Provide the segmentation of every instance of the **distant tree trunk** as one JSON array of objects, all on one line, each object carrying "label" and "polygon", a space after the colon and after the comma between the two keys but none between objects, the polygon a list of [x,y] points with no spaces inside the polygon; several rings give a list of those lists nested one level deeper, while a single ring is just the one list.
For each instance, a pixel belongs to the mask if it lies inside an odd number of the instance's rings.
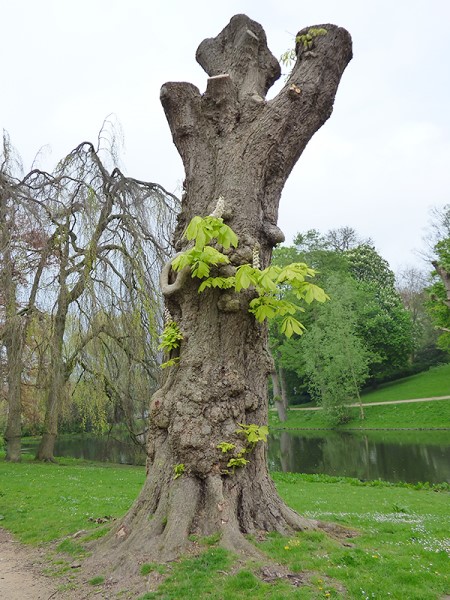
[{"label": "distant tree trunk", "polygon": [[[442,302],[450,309],[450,272],[438,261],[432,261],[432,264],[443,283],[445,288],[446,297]],[[445,327],[444,330],[449,331]]]},{"label": "distant tree trunk", "polygon": [[7,206],[11,198],[11,186],[8,178],[0,173],[0,291],[4,307],[4,320],[1,338],[6,350],[7,378],[8,389],[7,393],[8,409],[7,424],[5,433],[6,447],[6,460],[13,462],[19,462],[21,458],[21,396],[22,352],[23,343],[22,334],[22,320],[17,314],[17,287],[14,262],[11,248],[14,223],[14,208]]},{"label": "distant tree trunk", "polygon": [[85,282],[81,286],[82,277],[80,276],[77,283],[70,293],[67,284],[69,269],[69,226],[67,220],[66,227],[60,227],[60,254],[58,280],[58,294],[56,308],[56,313],[53,319],[49,348],[50,356],[50,371],[48,375],[48,383],[43,430],[41,441],[36,452],[36,460],[54,462],[54,448],[58,430],[58,420],[62,404],[62,397],[66,381],[65,372],[65,363],[63,353],[64,334],[66,329],[66,322],[70,303],[77,299],[84,288]]},{"label": "distant tree trunk", "polygon": [[273,397],[276,409],[277,409],[278,417],[281,422],[286,422],[286,410],[281,393],[281,389],[280,385],[279,376],[275,366],[271,374],[273,390]]},{"label": "distant tree trunk", "polygon": [[279,371],[280,384],[281,392],[281,396],[283,404],[285,411],[287,411],[289,404],[289,402],[287,393],[286,380],[284,367],[280,366]]},{"label": "distant tree trunk", "polygon": [[[283,504],[268,474],[265,444],[257,444],[246,466],[226,475],[227,458],[216,447],[222,440],[242,447],[242,437],[236,433],[239,423],[263,425],[267,423],[267,379],[273,368],[267,348],[267,326],[257,323],[247,308],[253,292],[237,294],[213,289],[198,294],[198,281],[180,274],[162,282],[167,307],[183,333],[178,365],[167,369],[163,385],[151,398],[147,481],[135,505],[102,543],[96,558],[136,568],[136,553],[143,553],[150,560],[171,560],[186,549],[189,534],[208,535],[219,532],[224,547],[255,554],[255,549],[244,535],[272,530],[284,533],[314,525]],[[187,247],[182,234],[192,217],[209,215],[215,210],[219,196],[225,200],[223,218],[239,237],[239,247],[228,254],[233,267],[252,261],[252,249],[258,247],[262,269],[269,265],[272,248],[285,238],[276,225],[280,195],[288,175],[313,134],[329,118],[340,78],[351,56],[351,38],[344,29],[325,24],[326,34],[315,37],[311,48],[297,43],[297,63],[278,97],[266,102],[265,94],[280,74],[279,63],[267,48],[264,29],[244,15],[236,15],[216,38],[206,39],[197,50],[196,58],[209,76],[205,94],[189,83],[166,83],[161,90],[161,98],[175,144],[183,160],[186,174],[182,207],[174,239],[176,252]],[[174,466],[184,464],[185,474],[175,479]],[[233,272],[229,264],[220,271],[223,275]]]},{"label": "distant tree trunk", "polygon": [[22,356],[23,341],[21,317],[14,314],[7,319],[8,324],[5,339],[7,358],[8,409],[7,425],[5,433],[6,447],[6,461],[19,462],[21,459],[21,411],[22,407],[21,396]]},{"label": "distant tree trunk", "polygon": [[36,460],[47,461],[54,462],[54,448],[58,430],[58,419],[62,401],[62,395],[66,379],[64,375],[65,368],[63,356],[63,343],[68,307],[67,301],[60,298],[54,323],[50,344],[50,368],[49,381],[46,404],[46,408],[42,438],[36,453]]}]

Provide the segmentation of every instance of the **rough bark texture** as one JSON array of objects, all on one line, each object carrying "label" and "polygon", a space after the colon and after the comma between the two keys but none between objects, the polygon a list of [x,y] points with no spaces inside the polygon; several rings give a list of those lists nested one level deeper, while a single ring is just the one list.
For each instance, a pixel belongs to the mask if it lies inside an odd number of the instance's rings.
[{"label": "rough bark texture", "polygon": [[[170,560],[185,550],[190,534],[208,535],[219,532],[224,547],[253,554],[255,550],[244,535],[274,530],[284,533],[313,525],[282,503],[268,474],[265,445],[260,442],[249,456],[250,463],[231,474],[223,474],[229,457],[216,448],[223,440],[242,448],[244,439],[235,432],[239,423],[263,425],[267,423],[267,379],[274,365],[267,351],[267,328],[247,312],[251,292],[236,294],[212,289],[198,294],[199,281],[183,276],[182,286],[166,268],[166,304],[184,337],[180,348],[178,365],[167,370],[164,382],[151,400],[147,480],[142,492],[128,514],[101,545],[97,557],[107,552],[108,561],[136,567],[136,551],[146,559]],[[316,38],[308,52],[300,45],[296,64],[281,92],[271,101],[264,100],[268,88],[280,75],[279,65],[268,49],[262,27],[244,15],[236,15],[216,38],[205,40],[197,50],[197,60],[210,77],[204,95],[190,83],[166,83],[161,90],[161,99],[175,144],[183,160],[186,174],[182,208],[173,242],[176,252],[187,246],[182,234],[193,215],[211,215],[220,196],[225,200],[224,220],[239,236],[239,248],[229,253],[232,266],[251,262],[253,247],[259,248],[262,269],[269,264],[273,246],[284,239],[277,225],[278,205],[284,182],[311,137],[330,116],[338,84],[351,55],[351,39],[346,30],[332,25],[320,25],[328,34]],[[185,474],[174,480],[174,465],[185,465]],[[233,270],[228,264],[220,272],[230,274]]]},{"label": "rough bark texture", "polygon": [[278,373],[276,367],[275,367],[271,374],[272,379],[273,393],[274,400],[275,406],[277,410],[278,417],[281,422],[285,422],[287,417],[286,412],[286,408],[282,394],[280,385],[280,381]]}]

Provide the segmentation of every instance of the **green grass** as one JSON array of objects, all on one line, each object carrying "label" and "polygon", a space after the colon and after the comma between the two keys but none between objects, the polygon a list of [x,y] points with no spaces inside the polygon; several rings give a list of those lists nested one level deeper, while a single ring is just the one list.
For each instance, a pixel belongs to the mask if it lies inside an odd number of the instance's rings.
[{"label": "green grass", "polygon": [[109,516],[117,517],[123,514],[129,506],[132,498],[136,497],[145,477],[144,467],[110,466],[105,463],[94,463],[65,458],[59,460],[59,465],[37,463],[29,460],[16,465],[0,462],[0,525],[7,528],[25,542],[38,543],[55,540],[80,530],[101,527],[100,532],[104,526],[96,526],[88,519]]},{"label": "green grass", "polygon": [[[226,600],[243,599],[333,598],[360,599],[437,600],[449,593],[448,574],[450,543],[448,539],[450,495],[444,486],[419,490],[409,486],[324,476],[274,473],[273,477],[279,492],[289,505],[304,515],[358,530],[359,535],[342,543],[320,531],[304,532],[287,539],[273,534],[257,545],[270,557],[263,564],[245,563],[218,546],[219,537],[202,538],[203,553],[162,567],[152,562],[141,566],[142,577],[150,577],[154,571],[167,576],[156,591],[142,595],[142,599],[159,598],[169,600],[190,598]],[[61,537],[92,526],[89,517],[112,515],[120,517],[133,502],[144,480],[145,470],[141,467],[108,466],[72,460],[62,460],[60,465],[42,465],[31,461],[20,464],[0,463],[0,503],[1,525],[13,532],[23,541],[38,543]],[[270,561],[281,563],[292,573],[302,573],[303,585],[297,588],[284,578],[268,583],[260,577],[260,569]],[[80,556],[83,542],[64,539],[58,548],[69,555]],[[89,583],[100,586],[105,580],[99,575]],[[92,535],[104,529],[93,529]]]},{"label": "green grass", "polygon": [[450,395],[450,363],[432,368],[425,372],[421,373],[393,382],[382,385],[377,390],[364,393],[362,397],[363,402],[379,402],[420,398],[436,397]]},{"label": "green grass", "polygon": [[[337,429],[396,429],[406,428],[433,429],[450,428],[450,399],[441,401],[380,406],[364,407],[365,419],[361,421],[359,417],[359,408],[349,409],[351,420]],[[289,410],[287,417],[287,421],[283,423],[280,422],[277,415],[274,411],[270,411],[269,418],[269,426],[276,427],[305,429],[312,428],[330,428],[330,423],[322,410],[312,411],[303,411]]]}]

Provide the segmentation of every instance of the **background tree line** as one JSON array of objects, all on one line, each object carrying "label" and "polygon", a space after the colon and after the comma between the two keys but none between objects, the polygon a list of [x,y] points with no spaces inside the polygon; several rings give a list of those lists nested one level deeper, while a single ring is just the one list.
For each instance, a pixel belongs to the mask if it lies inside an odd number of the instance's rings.
[{"label": "background tree line", "polygon": [[[117,166],[114,144],[95,147],[83,142],[63,159],[51,175],[36,168],[23,177],[18,156],[5,133],[0,170],[0,417],[9,460],[20,460],[20,439],[23,434],[42,435],[37,458],[52,461],[57,431],[105,430],[120,423],[136,442],[145,427],[148,400],[158,385],[160,365],[158,338],[163,318],[158,279],[161,267],[168,259],[178,200],[158,185],[125,177]],[[271,396],[283,421],[288,405],[316,401],[324,406],[335,423],[346,419],[345,404],[359,401],[361,389],[420,371],[450,359],[450,206],[434,213],[431,241],[433,273],[411,268],[404,270],[397,278],[370,240],[361,239],[353,229],[345,227],[322,234],[315,229],[297,235],[292,246],[275,248],[273,262],[281,266],[302,261],[317,270],[317,283],[325,289],[331,300],[306,307],[303,318],[307,333],[289,339],[279,334],[278,323],[272,323],[270,341],[274,361]]]},{"label": "background tree line", "polygon": [[20,438],[23,433],[42,434],[37,459],[53,460],[54,442],[60,426],[102,429],[120,421],[135,437],[146,413],[146,403],[159,381],[158,333],[162,319],[159,292],[159,271],[169,254],[169,239],[178,200],[158,185],[125,177],[117,166],[114,147],[102,133],[103,147],[83,142],[59,162],[52,174],[35,168],[23,177],[20,162],[8,138],[4,134],[0,170],[0,392],[8,460],[20,460]]},{"label": "background tree line", "polygon": [[[435,211],[433,218],[434,236],[430,261],[435,269],[427,274],[416,267],[405,269],[396,278],[388,263],[376,251],[372,241],[363,239],[351,228],[345,227],[322,234],[317,230],[311,230],[297,235],[292,246],[274,249],[274,262],[281,265],[294,261],[305,262],[317,271],[316,278],[331,298],[328,302],[308,307],[302,319],[307,328],[303,336],[286,340],[277,334],[275,325],[271,329],[271,347],[276,361],[272,381],[272,398],[283,421],[288,404],[299,404],[314,401],[325,407],[333,422],[344,422],[347,415],[345,405],[360,401],[360,390],[425,370],[434,365],[448,362],[450,346],[450,251],[450,207],[446,206],[441,212]],[[365,416],[361,404],[361,417]]]}]

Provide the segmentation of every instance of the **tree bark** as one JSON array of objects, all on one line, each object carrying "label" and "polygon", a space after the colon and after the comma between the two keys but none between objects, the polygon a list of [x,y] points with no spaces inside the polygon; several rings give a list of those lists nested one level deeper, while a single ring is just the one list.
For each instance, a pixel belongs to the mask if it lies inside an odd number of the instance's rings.
[{"label": "tree bark", "polygon": [[42,437],[35,456],[36,460],[54,462],[54,448],[58,430],[58,419],[61,407],[63,389],[65,381],[64,372],[65,367],[63,353],[64,334],[66,326],[66,322],[70,301],[70,295],[67,285],[67,278],[69,263],[69,239],[67,234],[68,226],[61,231],[62,240],[58,279],[59,286],[56,313],[52,325],[50,344],[50,368],[48,388],[46,402],[46,409]]},{"label": "tree bark", "polygon": [[[249,464],[226,475],[228,458],[216,446],[224,441],[243,447],[243,436],[236,433],[240,423],[263,425],[267,423],[267,379],[273,367],[267,348],[267,327],[256,322],[247,309],[252,291],[238,294],[212,289],[198,294],[199,281],[184,276],[182,284],[172,286],[174,273],[165,281],[166,305],[183,334],[177,366],[169,368],[161,388],[151,397],[147,481],[132,509],[101,544],[97,557],[106,552],[110,561],[133,567],[137,551],[154,560],[170,560],[180,555],[189,544],[188,535],[220,533],[222,545],[235,551],[256,554],[244,535],[267,531],[289,532],[314,525],[291,510],[280,499],[268,474],[265,445],[260,442],[248,456]],[[273,100],[265,101],[266,91],[281,74],[278,62],[268,49],[263,28],[244,15],[236,15],[216,38],[204,40],[197,50],[197,59],[209,76],[204,95],[190,83],[166,83],[161,90],[161,99],[175,144],[183,160],[186,176],[181,210],[174,238],[174,249],[181,252],[187,244],[182,235],[191,217],[211,215],[220,196],[225,200],[224,219],[239,237],[239,247],[229,253],[232,268],[252,261],[252,250],[258,247],[262,269],[269,265],[272,248],[285,238],[277,226],[278,206],[283,185],[310,138],[330,116],[339,81],[351,55],[351,38],[345,30],[332,25],[319,26],[328,32],[314,39],[314,47],[305,51],[301,43],[297,51],[297,61],[283,89]],[[174,479],[174,466],[184,464],[185,474]],[[227,264],[218,273],[229,274],[234,270]]]},{"label": "tree bark", "polygon": [[279,375],[280,381],[281,395],[282,401],[285,411],[287,411],[289,404],[289,402],[287,393],[286,380],[284,367],[280,366],[280,370]]},{"label": "tree bark", "polygon": [[274,368],[271,374],[273,390],[273,396],[275,405],[280,422],[286,422],[286,410],[281,393],[280,382],[279,376],[275,364]]},{"label": "tree bark", "polygon": [[63,283],[64,289],[60,291],[57,310],[53,326],[52,335],[50,343],[50,364],[49,385],[46,402],[46,408],[42,438],[36,453],[36,460],[54,462],[54,448],[58,430],[58,421],[64,384],[66,380],[64,373],[65,368],[63,356],[63,343],[68,307],[65,291],[65,282]]},{"label": "tree bark", "polygon": [[446,299],[443,300],[444,304],[450,308],[450,273],[437,261],[432,261],[432,265],[433,265],[437,273],[440,277],[444,285],[446,293]]},{"label": "tree bark", "polygon": [[[8,407],[8,411],[7,424],[5,432],[6,450],[6,460],[12,462],[20,462],[21,458],[21,407],[22,409],[21,394],[22,356],[23,339],[22,330],[22,321],[20,317],[15,314],[9,316],[5,338],[5,342],[7,358]],[[14,302],[14,314],[16,308]]]},{"label": "tree bark", "polygon": [[1,292],[3,296],[4,308],[4,324],[1,338],[6,350],[7,376],[7,394],[8,410],[6,430],[4,435],[6,443],[6,460],[12,462],[19,462],[21,458],[21,411],[22,407],[21,394],[22,360],[23,337],[22,320],[17,314],[17,284],[15,276],[15,268],[12,247],[12,235],[15,224],[13,216],[15,212],[7,205],[10,198],[10,186],[7,178],[0,174],[0,249],[1,255],[0,276]]}]

